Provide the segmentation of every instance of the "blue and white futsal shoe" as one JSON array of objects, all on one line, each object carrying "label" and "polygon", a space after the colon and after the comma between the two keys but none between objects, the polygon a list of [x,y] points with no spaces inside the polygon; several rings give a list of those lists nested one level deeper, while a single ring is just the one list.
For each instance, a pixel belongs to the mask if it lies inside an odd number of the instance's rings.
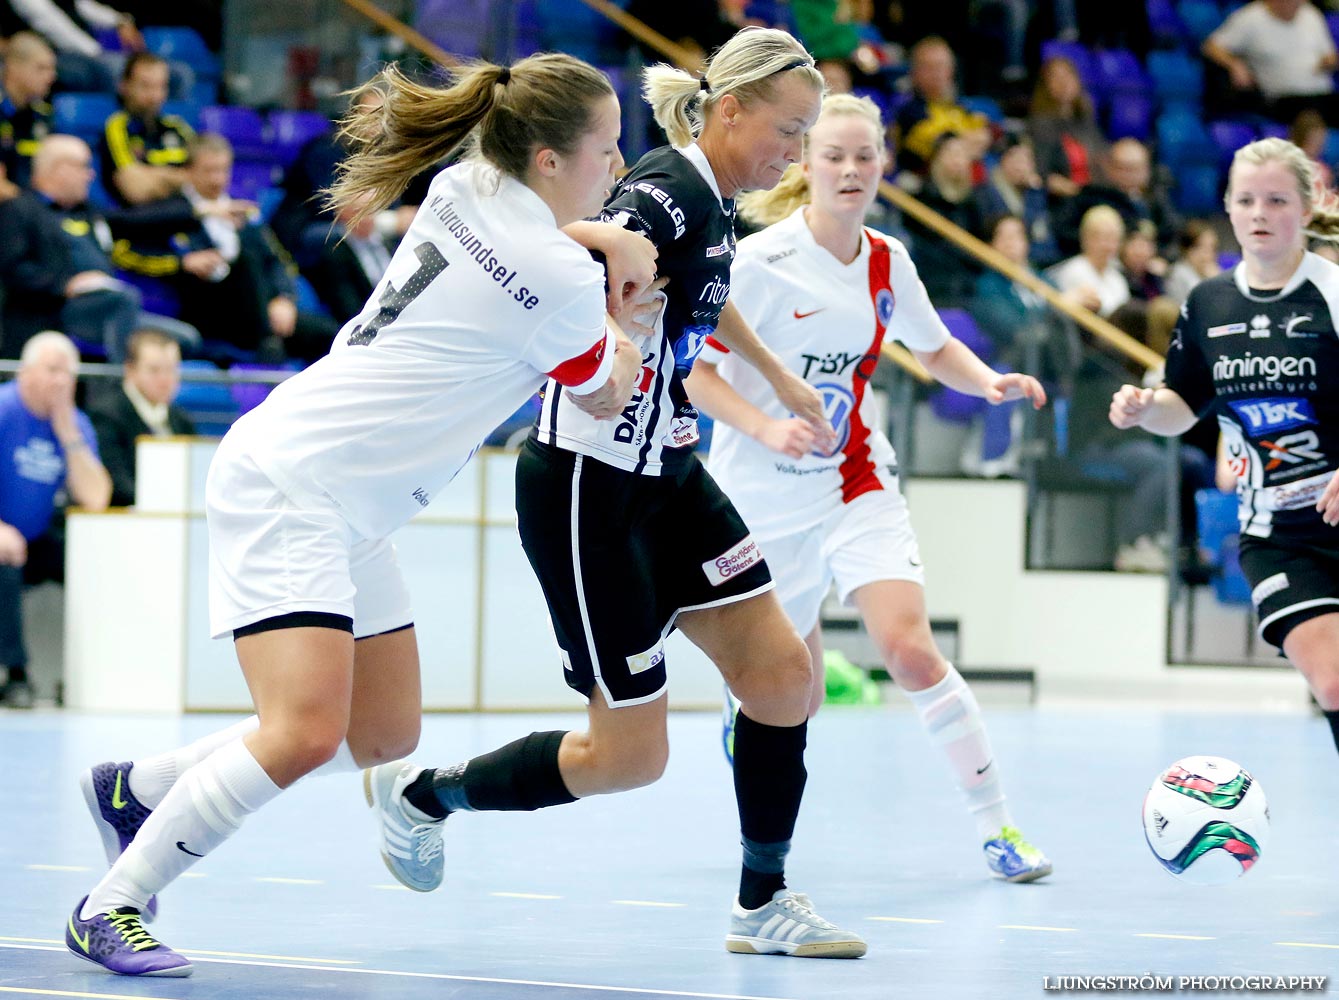
[{"label": "blue and white futsal shoe", "polygon": [[725,700],[723,707],[723,727],[722,734],[723,748],[728,763],[733,766],[735,722],[741,704],[726,685],[724,689]]},{"label": "blue and white futsal shoe", "polygon": [[859,958],[866,953],[866,942],[857,935],[841,929],[816,914],[808,896],[785,889],[776,892],[772,900],[755,910],[744,910],[736,897],[732,910],[730,928],[726,941],[726,949],[731,952],[745,954],[777,954],[795,957],[822,958]]},{"label": "blue and white futsal shoe", "polygon": [[986,841],[983,847],[988,865],[995,874],[1011,882],[1030,882],[1052,874],[1052,865],[1042,852],[1028,842],[1016,828],[1005,826],[997,836]]},{"label": "blue and white futsal shoe", "polygon": [[387,868],[401,884],[414,891],[427,892],[436,889],[442,882],[444,870],[443,851],[443,820],[425,817],[406,802],[403,790],[418,777],[423,768],[403,761],[385,763],[365,770],[363,775],[365,796],[377,819],[382,857]]}]

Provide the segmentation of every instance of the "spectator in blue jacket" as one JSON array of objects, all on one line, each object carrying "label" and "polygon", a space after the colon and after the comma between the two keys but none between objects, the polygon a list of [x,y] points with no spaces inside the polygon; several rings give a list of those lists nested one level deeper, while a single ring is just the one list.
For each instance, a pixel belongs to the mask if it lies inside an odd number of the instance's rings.
[{"label": "spectator in blue jacket", "polygon": [[61,493],[88,510],[100,511],[107,508],[112,488],[111,478],[99,461],[95,434],[89,418],[75,406],[74,396],[79,355],[72,342],[60,332],[46,331],[32,337],[24,347],[16,380],[0,386],[0,665],[9,669],[2,697],[10,707],[31,708],[33,695],[26,671],[28,660],[22,629],[22,591],[24,583],[39,582],[36,571],[41,567],[60,575],[64,548],[48,534]]}]

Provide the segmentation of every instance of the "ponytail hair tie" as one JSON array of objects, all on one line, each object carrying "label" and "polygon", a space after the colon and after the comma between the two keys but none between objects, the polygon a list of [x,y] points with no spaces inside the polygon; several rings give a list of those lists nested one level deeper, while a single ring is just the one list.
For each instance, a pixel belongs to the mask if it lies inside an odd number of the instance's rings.
[{"label": "ponytail hair tie", "polygon": [[711,92],[711,88],[707,79],[704,77],[699,80],[699,88],[701,92],[708,94]]},{"label": "ponytail hair tie", "polygon": [[506,85],[509,81],[511,77],[511,71],[509,67],[505,66],[500,68],[496,82],[501,85]]}]

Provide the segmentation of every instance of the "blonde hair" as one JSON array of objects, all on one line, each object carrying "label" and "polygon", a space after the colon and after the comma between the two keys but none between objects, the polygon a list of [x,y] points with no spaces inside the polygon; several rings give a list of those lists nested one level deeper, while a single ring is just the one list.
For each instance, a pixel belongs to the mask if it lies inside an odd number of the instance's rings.
[{"label": "blonde hair", "polygon": [[1224,201],[1225,206],[1230,208],[1233,179],[1238,164],[1261,166],[1269,162],[1278,162],[1289,169],[1297,182],[1299,193],[1304,211],[1312,213],[1311,223],[1303,231],[1308,237],[1329,242],[1339,242],[1339,201],[1333,192],[1320,192],[1313,163],[1302,149],[1288,140],[1272,137],[1255,141],[1238,149],[1232,159]]},{"label": "blonde hair", "polygon": [[[771,189],[748,192],[737,199],[738,214],[752,224],[762,226],[770,225],[787,217],[800,207],[809,203],[811,194],[809,183],[799,162],[789,166],[778,183]],[[878,106],[867,97],[860,97],[850,94],[830,94],[825,96],[815,126],[829,116],[852,116],[865,118],[873,127],[882,141],[884,126]],[[810,148],[810,135],[806,134],[804,141],[804,155],[807,160]]]},{"label": "blonde hair", "polygon": [[450,87],[434,87],[412,81],[392,65],[358,91],[360,95],[372,88],[385,92],[384,105],[371,110],[356,104],[341,122],[340,137],[353,152],[337,167],[337,179],[327,192],[327,207],[333,211],[354,210],[350,224],[389,205],[418,173],[440,162],[467,140],[473,140],[472,152],[509,176],[525,181],[534,151],[548,147],[564,155],[573,152],[591,125],[594,101],[615,94],[605,74],[573,56],[550,52],[526,58],[507,68],[479,61],[461,70]]},{"label": "blonde hair", "polygon": [[1093,227],[1104,222],[1113,223],[1118,227],[1122,240],[1125,234],[1125,227],[1124,220],[1116,209],[1106,204],[1099,204],[1087,210],[1081,218],[1079,229],[1080,240],[1087,235]]},{"label": "blonde hair", "polygon": [[60,133],[54,133],[48,135],[41,140],[32,159],[31,173],[34,179],[45,178],[54,167],[66,161],[79,159],[83,153],[90,153],[87,143],[77,136]]},{"label": "blonde hair", "polygon": [[714,53],[701,81],[682,69],[666,64],[658,64],[647,68],[643,74],[642,95],[652,109],[655,120],[665,131],[672,144],[677,147],[689,146],[700,133],[708,111],[727,94],[733,94],[745,107],[755,100],[770,101],[777,81],[773,78],[785,72],[799,71],[815,90],[822,92],[825,85],[812,56],[790,33],[777,29],[749,27],[741,30]]}]

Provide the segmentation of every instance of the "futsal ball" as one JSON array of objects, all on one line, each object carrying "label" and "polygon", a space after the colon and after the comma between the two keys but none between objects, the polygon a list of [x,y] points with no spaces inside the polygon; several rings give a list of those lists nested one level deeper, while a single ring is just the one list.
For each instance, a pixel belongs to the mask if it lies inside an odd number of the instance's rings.
[{"label": "futsal ball", "polygon": [[1265,792],[1249,772],[1229,759],[1212,756],[1189,756],[1172,764],[1156,777],[1143,803],[1143,822],[1146,839],[1155,857],[1168,872],[1188,882],[1205,885],[1228,883],[1253,867],[1262,854],[1268,836],[1269,816]]}]

